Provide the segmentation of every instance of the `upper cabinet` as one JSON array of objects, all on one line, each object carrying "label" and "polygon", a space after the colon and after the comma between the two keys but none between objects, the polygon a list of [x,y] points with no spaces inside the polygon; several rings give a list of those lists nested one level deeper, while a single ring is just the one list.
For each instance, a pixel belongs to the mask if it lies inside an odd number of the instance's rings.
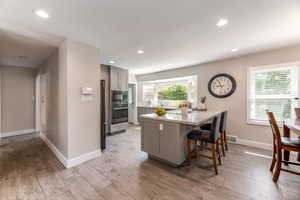
[{"label": "upper cabinet", "polygon": [[120,68],[111,66],[110,69],[110,80],[111,90],[126,91],[128,90],[128,70],[127,70]]}]

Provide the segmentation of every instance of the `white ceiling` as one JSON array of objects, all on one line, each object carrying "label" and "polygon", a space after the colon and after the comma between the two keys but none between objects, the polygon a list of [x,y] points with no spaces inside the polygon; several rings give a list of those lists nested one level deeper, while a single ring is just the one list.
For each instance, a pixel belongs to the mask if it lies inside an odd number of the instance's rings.
[{"label": "white ceiling", "polygon": [[[157,1],[149,0],[37,0],[28,0],[24,1],[14,0],[0,0],[0,26],[10,30],[16,30],[19,25],[27,29],[77,40],[99,47],[102,55],[100,62],[108,64],[110,60],[114,60],[116,66],[128,68],[137,73],[145,73],[211,61],[293,44],[300,42],[300,0],[168,0]],[[32,9],[41,8],[45,10],[52,16],[48,19],[41,19],[34,15]],[[221,18],[229,19],[229,24],[225,27],[220,28],[216,27],[216,23]],[[145,50],[145,54],[139,55],[135,52],[139,49]],[[230,52],[234,48],[239,48],[239,52]]]}]

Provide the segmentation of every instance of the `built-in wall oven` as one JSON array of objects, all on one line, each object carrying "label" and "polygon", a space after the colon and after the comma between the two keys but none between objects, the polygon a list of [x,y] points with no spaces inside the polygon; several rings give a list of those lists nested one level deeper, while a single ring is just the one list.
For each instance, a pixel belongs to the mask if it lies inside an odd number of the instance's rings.
[{"label": "built-in wall oven", "polygon": [[128,122],[128,92],[126,91],[112,91],[112,119],[111,123],[114,124],[112,125],[126,122]]}]

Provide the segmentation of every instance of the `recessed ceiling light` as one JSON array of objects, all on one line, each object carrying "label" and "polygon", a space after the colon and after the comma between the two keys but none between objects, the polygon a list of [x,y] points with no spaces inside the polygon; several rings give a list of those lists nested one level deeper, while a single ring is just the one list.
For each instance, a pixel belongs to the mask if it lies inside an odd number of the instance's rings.
[{"label": "recessed ceiling light", "polygon": [[109,61],[110,64],[114,64],[116,62],[114,61]]},{"label": "recessed ceiling light", "polygon": [[137,53],[140,54],[144,54],[144,51],[142,50],[138,50]]},{"label": "recessed ceiling light", "polygon": [[41,9],[35,9],[33,12],[38,16],[42,18],[46,19],[50,17],[49,14],[45,11]]},{"label": "recessed ceiling light", "polygon": [[217,26],[220,27],[224,26],[228,24],[228,20],[226,19],[221,19],[217,22]]},{"label": "recessed ceiling light", "polygon": [[234,48],[230,51],[235,52],[239,50],[240,49]]}]

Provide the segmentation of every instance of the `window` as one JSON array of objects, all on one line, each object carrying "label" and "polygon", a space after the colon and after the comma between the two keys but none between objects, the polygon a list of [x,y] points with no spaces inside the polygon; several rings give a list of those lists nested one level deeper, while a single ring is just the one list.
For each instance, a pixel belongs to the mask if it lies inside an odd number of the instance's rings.
[{"label": "window", "polygon": [[294,108],[296,104],[295,98],[298,97],[298,66],[294,64],[289,64],[285,65],[280,65],[267,67],[251,68],[248,71],[248,123],[261,124],[268,124],[266,113],[267,109],[273,112],[278,122],[282,122],[282,120],[288,120],[294,118]]},{"label": "window", "polygon": [[158,80],[154,81],[142,82],[142,100],[144,105],[151,105],[168,106],[173,107],[178,106],[179,103],[183,101],[189,101],[193,103],[197,102],[197,76],[191,76],[187,77],[183,77],[171,79]]}]

